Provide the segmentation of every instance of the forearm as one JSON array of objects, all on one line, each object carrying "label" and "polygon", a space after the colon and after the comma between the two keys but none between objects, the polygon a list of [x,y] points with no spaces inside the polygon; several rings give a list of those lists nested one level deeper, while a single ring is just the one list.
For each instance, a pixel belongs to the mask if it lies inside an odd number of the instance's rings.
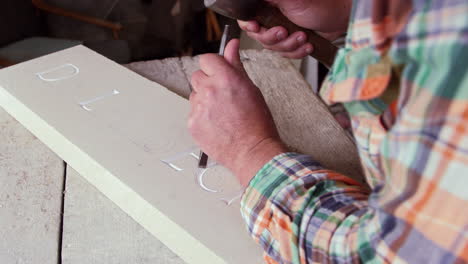
[{"label": "forearm", "polygon": [[237,158],[239,160],[235,164],[232,169],[234,173],[240,182],[242,186],[247,187],[251,180],[261,168],[276,156],[289,151],[287,149],[280,141],[268,138],[263,140],[256,145],[252,148],[246,151],[245,153],[239,154]]}]

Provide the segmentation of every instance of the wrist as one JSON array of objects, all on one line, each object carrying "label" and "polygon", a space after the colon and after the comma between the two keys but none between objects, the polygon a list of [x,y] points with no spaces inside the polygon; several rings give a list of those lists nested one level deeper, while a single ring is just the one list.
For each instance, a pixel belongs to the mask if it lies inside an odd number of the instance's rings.
[{"label": "wrist", "polygon": [[242,186],[247,187],[250,181],[264,165],[270,161],[276,156],[286,152],[288,152],[288,150],[280,140],[272,138],[266,138],[248,150],[242,153],[239,153],[235,166],[232,170],[236,176],[239,180]]}]

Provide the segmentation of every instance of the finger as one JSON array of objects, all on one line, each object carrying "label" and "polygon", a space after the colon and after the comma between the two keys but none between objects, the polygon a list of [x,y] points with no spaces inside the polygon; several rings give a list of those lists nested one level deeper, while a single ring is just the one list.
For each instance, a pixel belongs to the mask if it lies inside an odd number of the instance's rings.
[{"label": "finger", "polygon": [[187,123],[187,127],[189,128],[190,132],[194,127],[196,123],[197,118],[194,113],[194,108],[192,108],[192,110],[189,115],[189,116]]},{"label": "finger", "polygon": [[200,70],[193,73],[191,79],[191,85],[194,92],[196,93],[200,92],[200,89],[203,89],[203,85],[206,83],[208,76],[201,70]]},{"label": "finger", "polygon": [[190,112],[189,116],[193,116],[195,113],[195,109],[200,109],[200,106],[202,102],[200,102],[200,96],[196,93],[192,93],[189,98],[190,108]]},{"label": "finger", "polygon": [[203,107],[202,103],[198,102],[197,102],[191,105],[190,115],[189,113],[189,118],[197,120],[201,119],[200,118],[201,113],[203,109]]},{"label": "finger", "polygon": [[306,35],[304,32],[296,32],[292,34],[288,37],[288,38],[280,42],[275,45],[266,45],[265,48],[276,51],[283,52],[291,52],[296,50],[306,43],[307,40]]},{"label": "finger", "polygon": [[201,106],[201,102],[199,101],[199,97],[195,94],[197,93],[192,93],[190,96],[190,107],[189,120],[189,124],[190,122],[191,121],[200,119],[199,118],[199,114],[202,108]]},{"label": "finger", "polygon": [[270,29],[261,28],[259,32],[257,33],[251,32],[250,31],[248,35],[265,45],[274,45],[284,40],[288,37],[288,33],[286,29],[284,27],[278,26],[279,27],[274,27]]},{"label": "finger", "polygon": [[238,20],[238,23],[241,29],[247,32],[252,32],[256,33],[260,31],[260,25],[255,21],[244,21]]},{"label": "finger", "polygon": [[244,70],[240,57],[239,51],[240,43],[239,39],[233,39],[227,44],[224,55],[226,61],[232,65],[235,68],[240,71],[244,71]]},{"label": "finger", "polygon": [[305,44],[303,46],[296,50],[291,52],[281,52],[282,57],[286,57],[292,59],[299,59],[303,58],[308,55],[309,55],[313,52],[313,48],[312,44],[309,43]]},{"label": "finger", "polygon": [[214,54],[206,54],[200,56],[200,62],[199,60],[201,70],[203,71],[206,76],[210,77],[227,70],[232,68],[232,66],[222,57],[218,55]]},{"label": "finger", "polygon": [[192,91],[189,97],[189,101],[192,106],[196,103],[196,97],[198,96],[196,92],[194,91]]}]

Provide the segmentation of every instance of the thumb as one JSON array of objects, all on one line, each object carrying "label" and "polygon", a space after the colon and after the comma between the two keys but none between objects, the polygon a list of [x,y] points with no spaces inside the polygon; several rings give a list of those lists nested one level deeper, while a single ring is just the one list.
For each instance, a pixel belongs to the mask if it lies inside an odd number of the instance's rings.
[{"label": "thumb", "polygon": [[244,71],[244,70],[240,57],[239,51],[240,43],[239,39],[232,39],[228,44],[225,49],[224,56],[225,60],[235,68],[240,71]]}]

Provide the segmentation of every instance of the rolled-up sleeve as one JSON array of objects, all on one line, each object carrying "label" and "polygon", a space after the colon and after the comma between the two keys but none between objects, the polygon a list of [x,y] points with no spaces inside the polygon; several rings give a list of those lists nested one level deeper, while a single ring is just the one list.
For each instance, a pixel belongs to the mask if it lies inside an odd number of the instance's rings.
[{"label": "rolled-up sleeve", "polygon": [[247,224],[250,233],[256,242],[260,244],[265,251],[267,260],[272,263],[307,263],[312,260],[317,261],[322,259],[329,262],[334,257],[344,260],[357,257],[356,250],[353,245],[360,244],[358,248],[364,249],[366,244],[362,239],[358,241],[357,227],[363,223],[372,213],[367,206],[368,194],[366,189],[353,179],[325,169],[309,156],[292,153],[286,153],[276,157],[262,168],[252,180],[242,199],[242,214]]}]

